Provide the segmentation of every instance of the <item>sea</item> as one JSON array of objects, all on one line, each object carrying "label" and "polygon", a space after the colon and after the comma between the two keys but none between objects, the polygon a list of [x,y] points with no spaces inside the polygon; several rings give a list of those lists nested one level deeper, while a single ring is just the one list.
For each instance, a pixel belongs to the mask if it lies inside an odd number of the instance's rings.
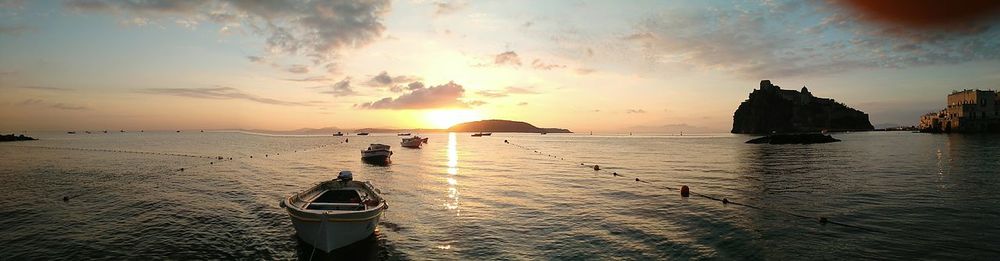
[{"label": "sea", "polygon": [[[90,133],[28,132],[39,140],[0,143],[0,260],[180,259],[309,260],[821,260],[865,259],[1000,260],[1000,136],[885,132],[833,133],[842,142],[806,145],[744,144],[753,136],[732,134],[684,135],[493,134],[487,137],[473,137],[468,133],[418,134],[430,139],[422,149],[401,148],[396,133],[365,136],[316,136],[270,135],[239,132],[128,132]],[[287,214],[278,201],[322,181],[333,179],[341,170],[351,170],[356,180],[371,181],[390,205],[372,237],[327,254],[298,239]],[[390,164],[373,165],[360,160],[360,151],[373,142],[394,146]],[[688,186],[690,197],[681,197],[681,186]]]}]

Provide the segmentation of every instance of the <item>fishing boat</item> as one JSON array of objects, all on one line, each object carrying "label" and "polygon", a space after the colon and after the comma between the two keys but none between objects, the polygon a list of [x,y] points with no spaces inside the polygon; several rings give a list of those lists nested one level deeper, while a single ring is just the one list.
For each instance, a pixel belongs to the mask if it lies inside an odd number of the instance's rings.
[{"label": "fishing boat", "polygon": [[343,136],[345,135],[341,132],[337,132],[337,133],[332,134],[332,136]]},{"label": "fishing boat", "polygon": [[398,133],[397,136],[411,136],[411,133]]},{"label": "fishing boat", "polygon": [[372,144],[365,150],[361,150],[362,158],[363,160],[368,161],[383,162],[388,160],[393,153],[390,149],[390,145],[378,144]]},{"label": "fishing boat", "polygon": [[422,144],[426,143],[426,139],[418,136],[412,136],[414,137],[407,138],[403,138],[401,142],[401,146],[403,147],[412,148],[420,148]]},{"label": "fishing boat", "polygon": [[366,132],[360,132],[362,133],[358,133],[355,135],[362,136],[366,136],[370,134]]},{"label": "fishing boat", "polygon": [[470,136],[475,137],[490,136],[493,134],[491,133],[486,133],[481,132],[473,134]]},{"label": "fishing boat", "polygon": [[76,134],[76,132],[74,131],[68,131],[67,134]]},{"label": "fishing boat", "polygon": [[384,200],[370,182],[354,181],[350,171],[341,171],[336,179],[322,182],[307,190],[290,196],[280,202],[280,206],[288,212],[297,235],[303,241],[322,251],[327,252],[346,246],[369,237],[373,234],[381,216],[388,206]]}]

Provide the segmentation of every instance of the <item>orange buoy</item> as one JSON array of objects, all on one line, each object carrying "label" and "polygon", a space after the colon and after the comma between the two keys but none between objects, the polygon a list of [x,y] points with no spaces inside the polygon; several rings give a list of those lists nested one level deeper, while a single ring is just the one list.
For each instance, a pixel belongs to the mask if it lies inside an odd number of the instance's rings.
[{"label": "orange buoy", "polygon": [[690,195],[690,190],[688,186],[685,185],[681,187],[681,189],[680,193],[682,197],[689,197]]}]

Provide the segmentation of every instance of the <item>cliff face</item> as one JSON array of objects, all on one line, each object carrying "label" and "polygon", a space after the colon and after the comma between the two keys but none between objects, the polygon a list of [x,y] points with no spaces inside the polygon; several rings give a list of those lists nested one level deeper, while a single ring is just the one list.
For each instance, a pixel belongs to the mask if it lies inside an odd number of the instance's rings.
[{"label": "cliff face", "polygon": [[499,120],[484,120],[482,121],[468,122],[455,125],[449,128],[448,131],[461,132],[511,132],[534,133],[540,133],[544,132],[551,133],[571,133],[568,129],[548,128],[539,128],[531,124],[517,121]]},{"label": "cliff face", "polygon": [[808,132],[815,132],[824,130],[833,131],[858,131],[874,129],[866,113],[836,102],[832,99],[814,97],[804,86],[801,92],[792,90],[783,90],[779,87],[771,84],[769,80],[763,80],[760,84],[760,89],[754,90],[746,101],[742,102],[734,114],[732,133],[758,134]]}]

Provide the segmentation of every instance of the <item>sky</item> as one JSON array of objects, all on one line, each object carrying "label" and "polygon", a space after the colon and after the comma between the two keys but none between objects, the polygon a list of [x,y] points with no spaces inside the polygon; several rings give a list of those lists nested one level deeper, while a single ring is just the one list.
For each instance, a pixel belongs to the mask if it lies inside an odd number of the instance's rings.
[{"label": "sky", "polygon": [[[869,114],[872,124],[915,125],[920,115],[942,109],[947,93],[964,89],[997,89],[1000,84],[1000,28],[996,13],[974,14],[968,20],[936,22],[954,17],[903,16],[897,6],[863,6],[851,0],[807,1],[433,1],[421,0],[245,1],[174,1],[144,0],[0,1],[0,130],[94,130],[253,129],[290,130],[302,128],[443,128],[458,122],[482,119],[507,119],[582,132],[729,132],[734,110],[764,78],[786,89],[808,88],[816,96],[832,98]],[[996,10],[993,5],[954,11]],[[937,6],[924,13],[950,13]]]}]

